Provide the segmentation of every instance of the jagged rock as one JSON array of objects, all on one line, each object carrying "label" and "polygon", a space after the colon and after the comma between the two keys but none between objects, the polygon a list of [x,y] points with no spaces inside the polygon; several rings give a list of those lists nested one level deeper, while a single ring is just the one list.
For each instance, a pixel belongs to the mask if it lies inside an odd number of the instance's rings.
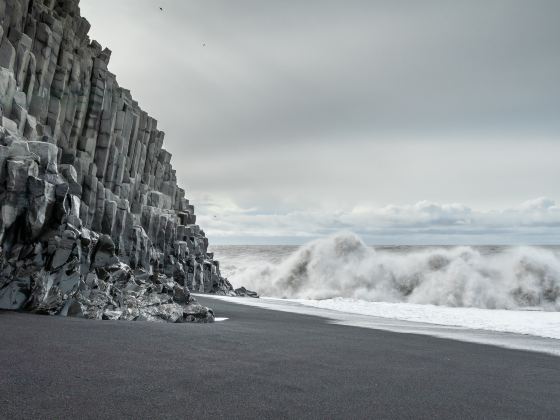
[{"label": "jagged rock", "polygon": [[102,235],[98,240],[93,254],[92,266],[95,268],[103,267],[107,267],[118,263],[118,259],[115,254],[115,245],[113,241],[110,236],[106,235]]},{"label": "jagged rock", "polygon": [[28,141],[27,144],[30,152],[38,156],[40,164],[40,169],[48,172],[52,174],[58,174],[57,165],[57,157],[59,149],[56,145],[45,142],[37,141]]},{"label": "jagged rock", "polygon": [[251,291],[245,288],[246,287],[242,287],[234,290],[237,296],[248,297],[254,298],[258,298],[259,297],[257,293],[258,292]]},{"label": "jagged rock", "polygon": [[22,194],[26,193],[27,180],[29,176],[37,177],[38,173],[38,168],[36,163],[33,159],[27,158],[23,158],[21,159],[11,159],[7,161],[6,174],[7,181],[6,186],[7,191],[12,192],[17,192]]},{"label": "jagged rock", "polygon": [[230,283],[221,276],[218,264],[208,252],[208,240],[196,223],[194,208],[185,197],[185,191],[177,186],[175,170],[171,167],[171,154],[163,148],[164,133],[157,128],[157,122],[141,109],[128,90],[121,88],[107,68],[111,52],[88,38],[89,23],[79,15],[78,0],[0,0],[0,308],[108,320],[143,320],[173,322],[212,322],[214,312],[196,303],[189,290],[230,295],[235,294]]},{"label": "jagged rock", "polygon": [[212,310],[203,306],[199,304],[195,301],[191,301],[184,309],[184,313],[183,320],[186,322],[196,322],[205,323],[214,321],[214,314]]},{"label": "jagged rock", "polygon": [[22,284],[21,282],[14,280],[9,283],[0,290],[0,308],[4,309],[13,310],[17,310],[23,307],[29,296],[24,292],[29,285],[25,283]]},{"label": "jagged rock", "polygon": [[55,191],[55,186],[41,179],[30,176],[28,180],[29,206],[27,213],[27,220],[31,237],[31,239],[36,240],[47,224],[51,217],[53,207],[56,200]]},{"label": "jagged rock", "polygon": [[68,263],[69,258],[76,246],[76,234],[71,230],[65,230],[62,235],[62,238],[56,238],[56,242],[55,247],[56,250],[53,256],[51,264],[51,269],[56,270],[62,268],[64,264]]},{"label": "jagged rock", "polygon": [[81,303],[74,299],[71,299],[67,300],[60,314],[62,316],[74,317],[83,318],[84,316],[84,309]]}]

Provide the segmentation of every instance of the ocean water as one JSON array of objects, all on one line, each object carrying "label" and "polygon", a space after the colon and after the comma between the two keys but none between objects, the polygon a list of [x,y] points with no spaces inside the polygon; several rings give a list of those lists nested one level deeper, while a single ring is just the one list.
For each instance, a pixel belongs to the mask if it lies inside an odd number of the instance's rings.
[{"label": "ocean water", "polygon": [[411,246],[377,247],[368,246],[357,236],[351,233],[342,233],[311,242],[302,246],[213,246],[212,250],[221,264],[222,272],[235,287],[243,286],[256,291],[262,296],[327,304],[334,301],[347,303],[346,308],[357,307],[367,302],[418,305],[434,305],[439,307],[558,312],[560,308],[560,247],[549,246],[540,247],[471,246],[421,247]]}]

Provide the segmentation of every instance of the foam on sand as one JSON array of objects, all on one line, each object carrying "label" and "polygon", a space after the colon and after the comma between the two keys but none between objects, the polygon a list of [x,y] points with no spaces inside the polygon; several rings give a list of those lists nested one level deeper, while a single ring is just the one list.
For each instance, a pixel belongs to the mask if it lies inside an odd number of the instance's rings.
[{"label": "foam on sand", "polygon": [[[322,301],[268,298],[258,299],[209,295],[203,295],[208,298],[271,310],[323,317],[334,324],[390,331],[400,333],[418,334],[475,343],[492,345],[506,348],[541,352],[560,356],[560,314],[551,312],[493,310],[472,308],[452,308],[426,305],[396,304],[388,304],[342,299],[335,299]],[[233,317],[230,322],[236,322]]]}]

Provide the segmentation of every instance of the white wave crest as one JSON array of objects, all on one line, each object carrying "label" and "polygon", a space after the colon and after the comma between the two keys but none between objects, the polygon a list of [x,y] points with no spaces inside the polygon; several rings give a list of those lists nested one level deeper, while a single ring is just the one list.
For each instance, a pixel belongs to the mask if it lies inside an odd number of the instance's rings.
[{"label": "white wave crest", "polygon": [[496,253],[486,254],[473,247],[433,248],[404,253],[377,251],[369,247],[357,236],[351,233],[341,233],[333,236],[308,243],[279,263],[246,267],[235,273],[232,281],[258,291],[261,295],[280,298],[305,299],[327,299],[339,297],[381,302],[399,302],[494,309],[517,309],[530,307],[553,311],[560,311],[560,256],[552,250],[535,247],[520,247],[504,249]]}]

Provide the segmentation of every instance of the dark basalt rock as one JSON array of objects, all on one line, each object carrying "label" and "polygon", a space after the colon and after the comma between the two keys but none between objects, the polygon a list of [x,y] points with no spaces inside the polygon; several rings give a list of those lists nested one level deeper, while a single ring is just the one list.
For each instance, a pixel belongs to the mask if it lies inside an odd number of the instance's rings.
[{"label": "dark basalt rock", "polygon": [[177,183],[176,173],[171,164],[171,154],[163,148],[164,133],[157,128],[157,122],[141,109],[128,90],[121,88],[107,68],[111,53],[87,36],[90,25],[80,14],[79,0],[0,0],[0,309],[26,310],[38,313],[111,320],[136,320],[178,322],[209,322],[214,319],[212,311],[198,304],[189,291],[235,295],[232,285],[221,276],[218,262],[207,252],[208,240],[196,222],[194,209]]},{"label": "dark basalt rock", "polygon": [[235,289],[235,294],[238,296],[246,297],[257,298],[259,297],[257,293],[258,292],[251,291],[245,288],[246,287],[240,287],[242,288]]}]

